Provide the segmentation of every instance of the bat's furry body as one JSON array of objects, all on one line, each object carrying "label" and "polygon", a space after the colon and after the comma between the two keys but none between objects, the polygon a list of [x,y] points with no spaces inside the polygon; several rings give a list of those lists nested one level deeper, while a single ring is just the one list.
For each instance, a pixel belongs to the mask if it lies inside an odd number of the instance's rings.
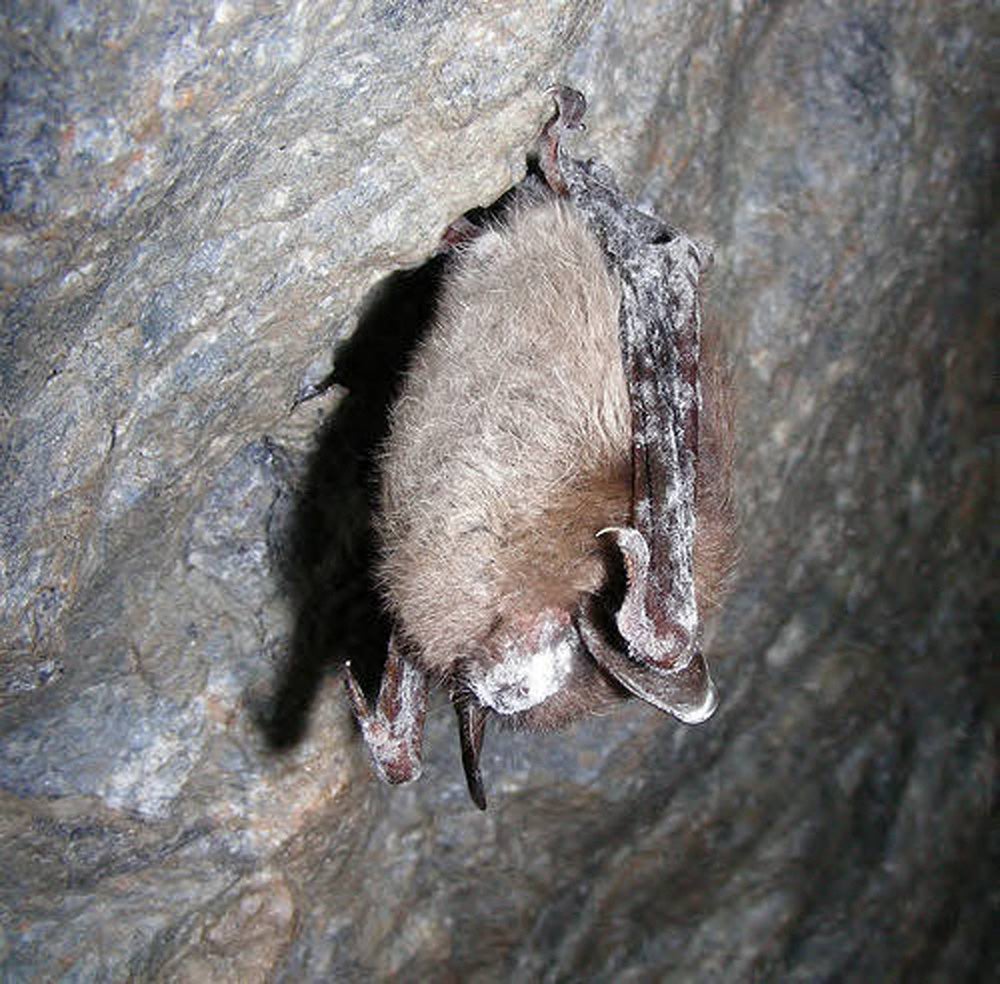
[{"label": "bat's furry body", "polygon": [[[513,207],[508,221],[489,230],[463,248],[444,287],[435,323],[416,357],[393,416],[391,434],[384,458],[380,530],[384,547],[382,579],[390,609],[417,662],[436,679],[468,684],[482,701],[518,724],[549,728],[622,699],[624,692],[603,674],[582,647],[571,620],[584,594],[599,592],[609,579],[609,554],[597,533],[628,522],[632,497],[631,413],[618,336],[619,288],[590,229],[568,201],[529,198]],[[702,449],[695,569],[699,607],[717,597],[729,562],[727,420],[714,364],[702,358]],[[539,663],[507,668],[491,690],[478,682],[534,634],[541,635]]]},{"label": "bat's furry body", "polygon": [[484,231],[460,222],[445,237],[451,243],[473,236],[451,255],[435,319],[415,356],[395,407],[382,463],[380,576],[393,627],[386,668],[374,710],[348,670],[347,689],[379,773],[391,783],[419,776],[422,728],[429,682],[444,684],[456,708],[465,771],[473,801],[486,808],[479,757],[487,717],[530,728],[556,727],[634,695],[690,724],[710,717],[718,701],[702,651],[702,613],[716,602],[731,563],[730,417],[715,343],[701,337],[701,283],[711,252],[678,229],[633,207],[605,167],[568,158],[558,145],[561,132],[578,127],[586,104],[580,92],[556,87],[557,112],[542,132],[539,163],[544,181],[532,176],[519,186],[501,220]]},{"label": "bat's furry body", "polygon": [[[554,199],[515,208],[508,223],[486,232],[466,246],[443,290],[438,317],[418,355],[396,408],[383,469],[382,535],[385,549],[383,577],[393,614],[425,667],[438,678],[473,669],[457,661],[490,665],[547,617],[559,639],[574,635],[569,619],[582,592],[596,591],[606,578],[597,531],[625,521],[630,507],[630,422],[627,391],[617,337],[618,287],[607,271],[598,245],[570,204]],[[573,653],[576,671],[604,680],[591,662]]]}]

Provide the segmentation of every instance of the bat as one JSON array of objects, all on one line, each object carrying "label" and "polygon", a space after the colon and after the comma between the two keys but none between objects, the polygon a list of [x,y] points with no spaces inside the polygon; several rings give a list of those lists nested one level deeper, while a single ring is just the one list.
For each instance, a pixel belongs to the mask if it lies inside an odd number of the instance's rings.
[{"label": "bat", "polygon": [[718,700],[702,651],[704,613],[718,605],[734,561],[730,392],[717,341],[701,339],[702,279],[711,262],[710,250],[675,227],[639,210],[624,197],[608,167],[571,158],[563,148],[563,133],[583,127],[584,95],[561,85],[551,90],[557,109],[540,134],[536,169],[514,190],[499,219],[480,228],[464,218],[450,227],[444,241],[453,252],[432,326],[418,348],[394,407],[382,460],[377,530],[381,545],[378,577],[393,628],[377,700],[371,707],[348,665],[344,682],[378,775],[389,784],[407,783],[420,776],[422,734],[430,685],[444,686],[457,713],[462,759],[471,798],[481,810],[487,806],[479,758],[488,719],[529,731],[555,729],[637,697],[691,725],[709,718]]}]

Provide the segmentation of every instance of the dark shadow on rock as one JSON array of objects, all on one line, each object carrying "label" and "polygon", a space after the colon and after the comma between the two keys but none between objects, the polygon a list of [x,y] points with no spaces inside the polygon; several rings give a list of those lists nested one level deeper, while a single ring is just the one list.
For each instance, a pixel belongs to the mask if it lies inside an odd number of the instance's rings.
[{"label": "dark shadow on rock", "polygon": [[377,456],[388,429],[389,411],[414,348],[433,316],[445,256],[436,256],[417,269],[392,274],[375,287],[366,299],[356,331],[335,351],[333,371],[319,389],[340,385],[349,390],[322,426],[301,479],[290,479],[294,489],[284,521],[279,516],[269,534],[269,547],[279,578],[295,614],[293,635],[271,699],[258,720],[272,750],[292,747],[306,732],[310,710],[325,674],[349,659],[356,676],[370,696],[376,690],[385,658],[389,627],[373,578],[377,547],[372,521],[377,492]]}]

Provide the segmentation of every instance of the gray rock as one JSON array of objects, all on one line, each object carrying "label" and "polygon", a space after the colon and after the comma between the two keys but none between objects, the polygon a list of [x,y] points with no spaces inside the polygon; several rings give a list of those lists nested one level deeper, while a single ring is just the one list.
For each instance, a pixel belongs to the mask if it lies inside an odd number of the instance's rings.
[{"label": "gray rock", "polygon": [[[994,888],[990,529],[997,526],[989,405],[996,316],[990,11],[978,3],[755,5],[563,2],[480,9],[450,1],[279,6],[160,2],[136,8],[108,3],[14,6],[4,13],[0,249],[4,320],[0,353],[0,976],[5,980],[677,980],[976,979],[997,961],[989,920]],[[490,733],[484,760],[492,804],[484,816],[467,803],[449,708],[432,706],[424,779],[400,790],[377,787],[346,709],[337,666],[374,659],[386,629],[372,598],[366,488],[398,362],[428,302],[435,267],[388,275],[427,260],[447,222],[513,185],[548,106],[541,90],[556,79],[586,90],[592,107],[576,152],[600,155],[642,203],[716,246],[708,315],[728,339],[739,389],[743,571],[713,639],[723,707],[710,724],[690,730],[637,705],[556,736]],[[338,388],[292,409],[298,393],[326,377],[335,346]]]}]

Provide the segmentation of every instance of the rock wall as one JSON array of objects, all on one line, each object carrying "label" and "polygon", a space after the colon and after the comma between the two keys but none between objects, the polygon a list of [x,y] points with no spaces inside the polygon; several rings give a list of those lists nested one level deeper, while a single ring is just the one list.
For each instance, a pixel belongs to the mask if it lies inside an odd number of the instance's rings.
[{"label": "rock wall", "polygon": [[[726,3],[566,0],[474,6],[452,1],[261,4],[91,2],[13,6],[4,15],[0,176],[2,284],[0,522],[0,976],[5,980],[523,980],[974,979],[998,958],[988,931],[996,842],[988,837],[993,791],[990,528],[997,525],[988,413],[996,315],[990,10],[975,2]],[[371,593],[367,503],[371,457],[400,360],[433,295],[434,265],[423,265],[447,222],[518,181],[555,79],[589,93],[588,131],[576,149],[603,157],[640,201],[717,246],[708,315],[727,340],[738,384],[743,570],[711,647],[724,704],[710,724],[691,730],[638,705],[556,736],[490,734],[484,759],[492,806],[483,816],[467,802],[449,708],[432,707],[423,780],[396,791],[376,785],[343,698],[338,665],[377,653],[385,631]],[[327,375],[335,348],[336,388],[292,409],[298,395]]]}]

